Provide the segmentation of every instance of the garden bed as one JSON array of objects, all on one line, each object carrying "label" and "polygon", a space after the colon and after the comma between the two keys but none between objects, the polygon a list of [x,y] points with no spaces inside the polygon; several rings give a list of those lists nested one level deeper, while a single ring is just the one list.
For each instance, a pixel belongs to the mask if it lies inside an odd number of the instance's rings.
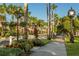
[{"label": "garden bed", "polygon": [[76,43],[70,43],[69,41],[69,37],[66,37],[65,44],[66,42],[65,46],[66,44],[67,55],[70,56],[79,56],[79,37],[75,37],[75,38],[74,42]]},{"label": "garden bed", "polygon": [[0,48],[0,56],[19,56],[19,54],[23,51],[21,49],[17,48]]}]

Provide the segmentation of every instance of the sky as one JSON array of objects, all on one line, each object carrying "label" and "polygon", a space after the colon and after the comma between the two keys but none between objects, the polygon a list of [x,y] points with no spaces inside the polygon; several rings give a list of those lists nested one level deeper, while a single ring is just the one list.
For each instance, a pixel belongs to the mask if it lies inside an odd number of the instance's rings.
[{"label": "sky", "polygon": [[[31,15],[37,17],[46,21],[47,19],[46,8],[46,4],[45,3],[41,3],[35,4],[36,3],[33,3],[29,4],[29,5],[28,9],[29,7],[29,11],[31,11]],[[68,11],[71,7],[77,12],[79,12],[79,4],[75,3],[56,3],[57,7],[57,8],[54,12],[59,15],[60,15],[60,17],[66,16],[68,12]]]},{"label": "sky", "polygon": [[[41,19],[47,21],[47,17],[46,8],[46,3],[29,3],[28,5],[28,9],[31,13],[31,16],[38,17],[36,18]],[[71,7],[78,13],[79,11],[79,4],[77,3],[56,3],[57,7],[58,6],[56,10],[54,12],[62,17],[67,15],[68,11]],[[24,4],[22,3],[18,3],[20,4],[15,3],[14,5],[15,5],[19,6],[24,7]],[[11,18],[11,16],[7,14],[6,18],[8,19],[6,20],[10,20]],[[7,4],[8,6],[8,3]]]},{"label": "sky", "polygon": [[38,19],[46,20],[47,18],[46,8],[46,4],[42,3],[35,3],[37,4],[33,3],[29,3],[31,4],[28,4],[28,9],[31,13],[31,16],[34,16],[40,18]]}]

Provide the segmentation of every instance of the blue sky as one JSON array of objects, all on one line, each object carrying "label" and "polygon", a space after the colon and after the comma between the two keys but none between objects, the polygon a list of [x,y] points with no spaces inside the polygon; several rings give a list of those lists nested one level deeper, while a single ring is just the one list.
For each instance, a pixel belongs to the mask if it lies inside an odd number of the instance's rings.
[{"label": "blue sky", "polygon": [[[47,20],[46,9],[46,4],[44,3],[40,3],[36,4],[33,3],[29,4],[29,5],[28,9],[29,7],[29,11],[31,11],[31,15],[39,18],[45,20]],[[74,8],[77,13],[79,10],[79,4],[75,3],[56,3],[57,7],[58,6],[56,10],[55,9],[55,13],[56,13],[62,17],[67,15],[68,10],[69,10],[72,6],[73,10]]]},{"label": "blue sky", "polygon": [[[46,7],[46,3],[29,3],[28,8],[31,13],[31,16],[33,16],[46,21],[47,19]],[[72,7],[74,9],[75,9],[76,12],[79,12],[79,4],[77,3],[56,3],[57,7],[58,6],[56,10],[55,9],[55,13],[56,13],[62,17],[67,15],[68,10]],[[15,3],[14,5],[17,5],[18,7],[18,5],[22,7],[24,7],[24,4],[23,3],[19,4]],[[8,20],[12,18],[10,17],[12,16],[8,15],[6,17]],[[8,4],[7,3],[7,5],[8,5]]]},{"label": "blue sky", "polygon": [[46,20],[47,19],[46,8],[46,4],[40,3],[35,3],[37,4],[33,3],[30,3],[28,6],[29,11],[31,12],[31,16],[34,16],[39,18],[40,19]]}]

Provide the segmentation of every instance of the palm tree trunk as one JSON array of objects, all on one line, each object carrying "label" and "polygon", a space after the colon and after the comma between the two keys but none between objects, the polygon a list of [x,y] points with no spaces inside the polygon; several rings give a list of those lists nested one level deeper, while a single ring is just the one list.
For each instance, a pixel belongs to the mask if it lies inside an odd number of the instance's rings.
[{"label": "palm tree trunk", "polygon": [[53,34],[54,32],[54,11],[52,11],[53,15]]},{"label": "palm tree trunk", "polygon": [[51,28],[50,24],[51,26],[50,21],[50,4],[51,3],[47,4],[47,13],[48,25],[48,38],[50,41],[51,37],[51,32],[50,34],[51,30]]},{"label": "palm tree trunk", "polygon": [[24,29],[24,39],[27,39],[28,37],[27,31],[27,27],[28,17],[28,4],[26,3],[24,3],[24,20],[26,23],[26,25]]},{"label": "palm tree trunk", "polygon": [[52,21],[53,19],[52,24],[52,29],[53,33],[52,31],[53,37],[54,39],[54,28],[55,24],[54,20],[55,22],[54,17],[54,11],[52,11],[52,18],[53,16]]}]

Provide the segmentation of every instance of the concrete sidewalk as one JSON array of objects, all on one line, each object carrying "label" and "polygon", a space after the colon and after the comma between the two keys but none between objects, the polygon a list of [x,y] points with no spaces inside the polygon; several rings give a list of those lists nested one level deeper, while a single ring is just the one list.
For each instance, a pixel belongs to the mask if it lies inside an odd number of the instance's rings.
[{"label": "concrete sidewalk", "polygon": [[33,48],[32,50],[33,54],[32,52],[31,56],[66,56],[67,54],[66,53],[66,49],[63,41],[62,43],[60,42],[52,42],[44,46],[40,47],[36,48],[38,47]]}]

